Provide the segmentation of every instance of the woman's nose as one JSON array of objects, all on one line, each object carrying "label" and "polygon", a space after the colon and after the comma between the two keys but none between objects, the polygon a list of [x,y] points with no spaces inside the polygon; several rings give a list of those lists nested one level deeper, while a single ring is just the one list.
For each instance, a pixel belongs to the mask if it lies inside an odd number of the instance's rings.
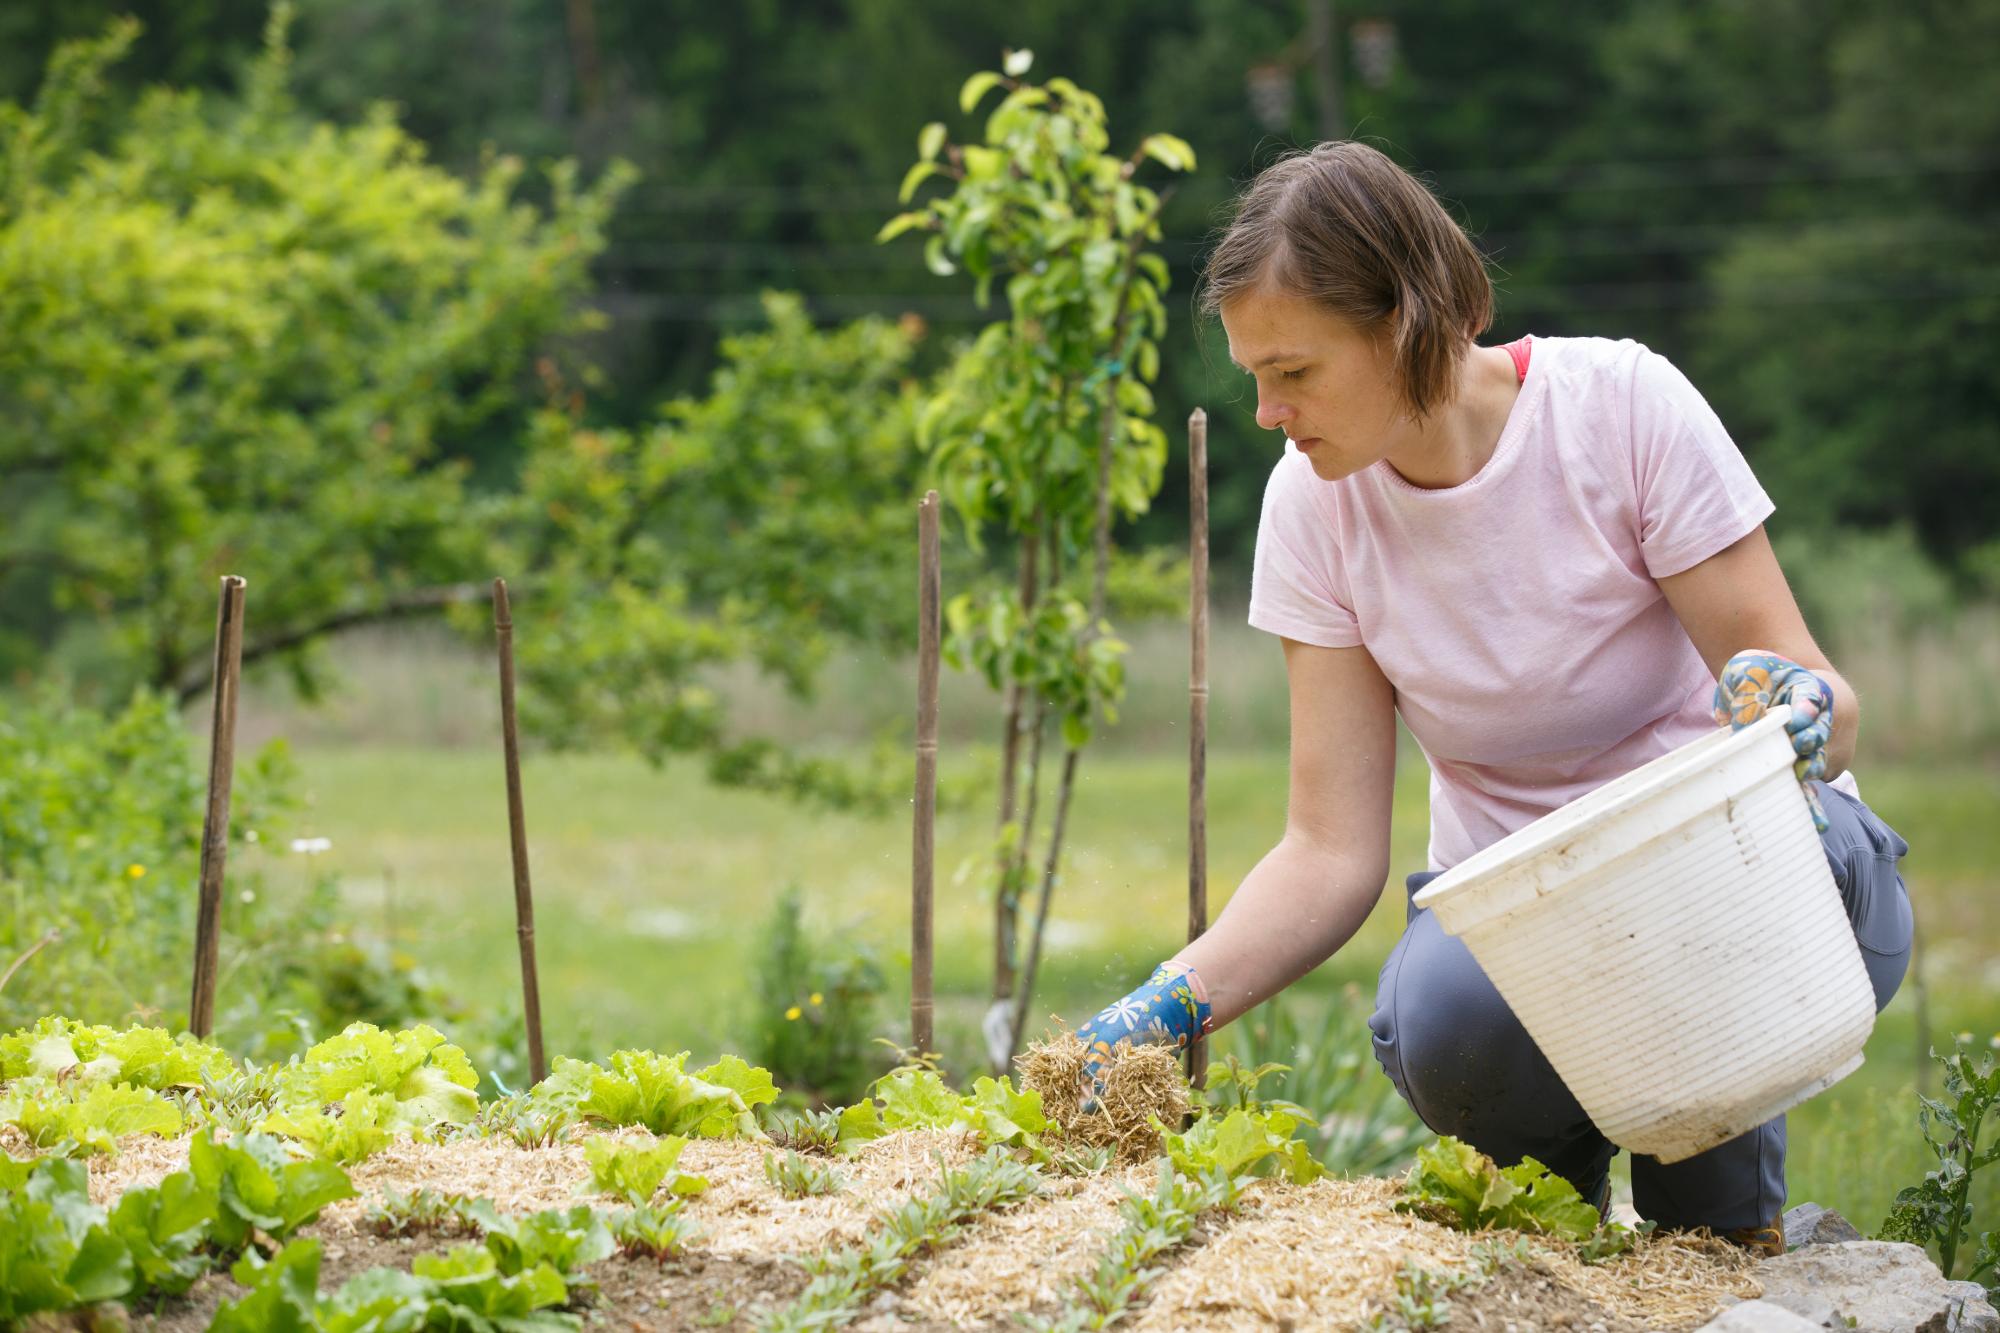
[{"label": "woman's nose", "polygon": [[1288,405],[1261,397],[1256,414],[1256,421],[1262,429],[1278,429],[1296,415]]}]

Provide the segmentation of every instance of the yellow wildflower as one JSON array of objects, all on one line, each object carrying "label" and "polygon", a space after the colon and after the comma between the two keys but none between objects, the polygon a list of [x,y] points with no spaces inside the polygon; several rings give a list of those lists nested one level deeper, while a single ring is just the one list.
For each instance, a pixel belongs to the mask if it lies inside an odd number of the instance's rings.
[{"label": "yellow wildflower", "polygon": [[146,867],[141,864],[134,863],[127,866],[126,873],[128,877],[135,880],[141,878],[147,873]]},{"label": "yellow wildflower", "polygon": [[820,1006],[823,1002],[823,997],[822,993],[816,991],[811,994],[809,998],[809,1003],[815,1006]]},{"label": "yellow wildflower", "polygon": [[789,1020],[796,1020],[801,1017],[802,1011],[799,1005],[793,1005],[786,1010],[785,1017]]}]

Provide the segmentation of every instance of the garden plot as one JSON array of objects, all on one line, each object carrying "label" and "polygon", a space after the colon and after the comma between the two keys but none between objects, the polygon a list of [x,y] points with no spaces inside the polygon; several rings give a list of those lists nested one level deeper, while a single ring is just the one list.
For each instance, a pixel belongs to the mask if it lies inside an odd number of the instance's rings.
[{"label": "garden plot", "polygon": [[[0,1041],[8,1076],[0,1091],[0,1233],[33,1234],[43,1249],[0,1268],[0,1325],[29,1314],[123,1303],[139,1328],[243,1333],[268,1328],[452,1327],[526,1333],[575,1328],[1089,1328],[1117,1322],[1150,1329],[1421,1327],[1448,1313],[1455,1328],[1599,1327],[1606,1333],[1696,1328],[1726,1296],[1757,1294],[1748,1255],[1706,1238],[1645,1236],[1603,1228],[1567,1185],[1526,1165],[1505,1171],[1448,1139],[1426,1149],[1408,1180],[1330,1178],[1294,1135],[1298,1108],[1255,1098],[1255,1079],[1231,1068],[1199,1096],[1187,1127],[1137,1134],[1123,1093],[1160,1075],[1157,1048],[1115,1073],[1107,1123],[1092,1130],[1074,1104],[987,1078],[961,1095],[928,1068],[905,1068],[877,1082],[870,1098],[841,1110],[773,1117],[769,1077],[731,1058],[690,1073],[684,1057],[619,1051],[603,1067],[566,1060],[543,1086],[484,1104],[452,1097],[463,1055],[428,1029],[388,1035],[357,1025],[286,1067],[243,1072],[199,1044],[60,1026]],[[464,1119],[399,1122],[449,1104]],[[1581,1207],[1589,1221],[1567,1239],[1555,1229]],[[1189,1102],[1184,1083],[1161,1092],[1175,1106]],[[418,1305],[415,1322],[379,1322]]]},{"label": "garden plot", "polygon": [[[1307,1186],[1263,1179],[1245,1190],[1236,1215],[1212,1217],[1189,1244],[1174,1252],[1132,1327],[1140,1329],[1349,1328],[1397,1305],[1399,1276],[1411,1268],[1443,1275],[1477,1271],[1476,1249],[1500,1237],[1530,1257],[1503,1267],[1483,1284],[1448,1295],[1459,1327],[1602,1327],[1609,1333],[1698,1327],[1725,1296],[1755,1294],[1748,1257],[1730,1247],[1691,1238],[1643,1242],[1633,1253],[1597,1266],[1578,1262],[1572,1245],[1542,1237],[1459,1232],[1393,1209],[1401,1189],[1395,1180],[1319,1180]],[[586,1325],[651,1329],[750,1327],[797,1296],[808,1278],[792,1257],[860,1244],[878,1215],[935,1187],[941,1163],[961,1164],[976,1154],[977,1136],[963,1131],[913,1131],[886,1136],[837,1161],[844,1188],[819,1197],[787,1199],[765,1180],[762,1146],[747,1142],[693,1143],[682,1163],[708,1177],[710,1188],[686,1207],[703,1232],[683,1256],[663,1262],[614,1256],[588,1270],[601,1292],[584,1313]],[[1147,1168],[1128,1165],[1079,1177],[1050,1175],[1036,1199],[985,1215],[916,1270],[911,1280],[868,1305],[881,1327],[1015,1327],[1015,1311],[1055,1317],[1120,1225],[1119,1202],[1151,1185]],[[381,1237],[366,1222],[388,1191],[475,1192],[511,1214],[569,1207],[589,1193],[581,1141],[534,1149],[477,1139],[443,1144],[400,1143],[351,1171],[359,1196],[331,1205],[302,1233],[325,1246],[324,1287],[379,1265],[406,1269],[415,1256],[451,1243],[444,1236]],[[134,1137],[120,1155],[93,1164],[90,1196],[101,1204],[186,1166],[187,1142]],[[140,1327],[179,1331],[206,1329],[220,1302],[242,1296],[241,1286],[217,1272]]]}]

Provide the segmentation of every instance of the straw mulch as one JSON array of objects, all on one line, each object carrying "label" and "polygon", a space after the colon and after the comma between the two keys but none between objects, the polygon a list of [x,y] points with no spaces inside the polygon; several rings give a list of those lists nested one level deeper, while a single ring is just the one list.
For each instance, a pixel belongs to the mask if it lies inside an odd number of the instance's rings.
[{"label": "straw mulch", "polygon": [[[857,1242],[878,1210],[934,1190],[942,1165],[958,1165],[973,1155],[974,1141],[964,1133],[900,1131],[868,1144],[860,1154],[833,1159],[845,1187],[834,1195],[786,1199],[765,1179],[763,1161],[770,1145],[745,1141],[694,1140],[683,1151],[678,1168],[707,1178],[710,1188],[687,1205],[706,1233],[704,1248],[709,1254],[779,1256]],[[360,1228],[365,1210],[390,1189],[406,1194],[420,1188],[489,1198],[502,1213],[525,1213],[588,1201],[610,1208],[615,1201],[586,1193],[590,1176],[580,1137],[545,1147],[523,1149],[504,1139],[464,1139],[436,1145],[401,1139],[347,1170],[359,1196],[326,1207],[317,1224],[323,1232],[350,1233]],[[117,1157],[92,1159],[92,1201],[108,1205],[127,1188],[150,1184],[187,1166],[187,1141],[135,1136],[124,1139]],[[645,1140],[645,1132],[626,1130],[622,1135]]]},{"label": "straw mulch", "polygon": [[[1135,1314],[1140,1329],[1350,1328],[1393,1303],[1397,1276],[1407,1262],[1439,1272],[1471,1270],[1473,1245],[1485,1239],[1393,1211],[1401,1182],[1363,1177],[1298,1186],[1264,1180],[1247,1187],[1237,1214],[1206,1217],[1193,1242],[1157,1262],[1167,1270]],[[969,1159],[976,1144],[964,1134],[901,1132],[833,1161],[846,1186],[833,1196],[786,1200],[764,1179],[762,1143],[690,1142],[679,1165],[709,1178],[711,1188],[686,1206],[705,1234],[686,1258],[665,1266],[614,1259],[601,1270],[605,1310],[634,1327],[675,1327],[718,1306],[744,1315],[795,1295],[805,1275],[784,1256],[859,1243],[885,1208],[934,1190],[940,1167]],[[1155,1171],[1148,1161],[1080,1178],[1050,1176],[1042,1198],[982,1217],[943,1253],[923,1263],[894,1299],[897,1319],[935,1326],[1008,1326],[1013,1312],[1057,1313],[1119,1226],[1118,1204],[1126,1191],[1151,1192]],[[1450,1294],[1454,1329],[1602,1326],[1603,1333],[1692,1329],[1711,1317],[1724,1297],[1758,1294],[1750,1255],[1704,1236],[1650,1237],[1633,1253],[1597,1266],[1583,1265],[1569,1243],[1535,1236],[1531,1266],[1507,1265],[1483,1286]],[[406,1266],[410,1255],[448,1242],[428,1237],[389,1242],[362,1226],[363,1211],[385,1190],[429,1189],[487,1196],[506,1212],[524,1212],[578,1202],[589,1175],[580,1139],[526,1150],[504,1140],[465,1140],[440,1145],[400,1142],[349,1170],[361,1197],[331,1206],[307,1232],[327,1245],[326,1286],[371,1264]],[[186,1166],[186,1141],[134,1136],[114,1158],[92,1159],[91,1193],[99,1203]],[[196,1329],[235,1285],[219,1275],[204,1279],[191,1304],[148,1324],[166,1333]]]},{"label": "straw mulch", "polygon": [[1157,1178],[1150,1168],[1134,1166],[1080,1178],[1058,1177],[1050,1180],[1043,1198],[1023,1206],[989,1214],[973,1223],[942,1259],[926,1268],[908,1290],[903,1308],[912,1314],[967,1326],[1018,1311],[1051,1314],[1070,1296],[1070,1282],[1093,1269],[1106,1243],[1122,1224],[1117,1208],[1127,1191],[1150,1193]]},{"label": "straw mulch", "polygon": [[[1439,1272],[1473,1269],[1472,1246],[1482,1241],[1512,1241],[1514,1233],[1474,1236],[1393,1211],[1401,1186],[1392,1179],[1322,1180],[1304,1188],[1267,1182],[1253,1188],[1236,1218],[1216,1223],[1214,1238],[1162,1277],[1136,1327],[1142,1329],[1352,1328],[1392,1303],[1397,1275],[1407,1262]],[[1532,1236],[1533,1269],[1506,1268],[1484,1287],[1452,1293],[1453,1327],[1535,1328],[1599,1324],[1609,1333],[1655,1329],[1691,1329],[1710,1319],[1725,1296],[1755,1296],[1761,1289],[1750,1274],[1754,1261],[1743,1251],[1703,1237],[1663,1237],[1646,1241],[1634,1253],[1595,1267],[1582,1264],[1569,1243]]]},{"label": "straw mulch", "polygon": [[1058,1127],[1063,1139],[1095,1147],[1112,1147],[1120,1162],[1142,1162],[1160,1155],[1161,1137],[1152,1120],[1178,1129],[1189,1112],[1188,1086],[1176,1051],[1163,1044],[1117,1045],[1112,1062],[1100,1073],[1101,1087],[1094,1110],[1084,1109],[1086,1044],[1073,1033],[1062,1033],[1044,1042],[1032,1044],[1016,1061],[1024,1087],[1041,1092],[1044,1112]]}]

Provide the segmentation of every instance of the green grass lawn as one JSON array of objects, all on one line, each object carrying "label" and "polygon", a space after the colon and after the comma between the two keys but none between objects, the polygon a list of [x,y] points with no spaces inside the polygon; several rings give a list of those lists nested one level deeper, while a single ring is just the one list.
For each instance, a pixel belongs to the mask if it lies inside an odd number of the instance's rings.
[{"label": "green grass lawn", "polygon": [[[760,924],[786,885],[800,885],[816,933],[846,932],[880,950],[892,979],[884,1033],[905,1036],[910,840],[908,820],[806,812],[773,798],[714,790],[688,765],[655,771],[625,757],[530,756],[524,776],[536,893],[543,994],[551,1049],[591,1054],[626,1044],[704,1054],[740,1045],[751,1020],[749,975]],[[330,838],[333,849],[316,864],[340,874],[358,932],[388,935],[457,993],[478,1005],[513,1006],[518,985],[503,784],[498,751],[307,745],[300,751],[311,803],[301,832]],[[1074,1020],[1128,988],[1179,944],[1185,904],[1185,761],[1177,755],[1092,754],[1083,766],[1037,1012]],[[1989,863],[2000,779],[1987,772],[1878,767],[1861,775],[1867,798],[1913,845],[1904,866],[1921,923],[1928,1020],[1935,1041],[1963,1029],[1983,1042],[2000,1029],[2000,908]],[[1835,1206],[1866,1228],[1878,1223],[1897,1187],[1918,1179],[1928,1160],[1913,1122],[1920,1057],[1917,984],[1911,979],[1879,1021],[1863,1070],[1792,1114],[1790,1196]],[[985,806],[943,814],[938,829],[937,964],[940,1044],[950,1069],[972,1071],[990,951],[989,910],[979,893],[992,813]],[[1287,787],[1282,752],[1219,753],[1210,760],[1210,876],[1214,909],[1281,833]],[[1324,1010],[1349,982],[1370,996],[1378,967],[1402,929],[1401,874],[1423,866],[1426,777],[1420,757],[1407,753],[1397,776],[1393,885],[1356,939],[1296,988],[1309,1010]],[[946,757],[949,766],[978,762],[961,750]]]}]

